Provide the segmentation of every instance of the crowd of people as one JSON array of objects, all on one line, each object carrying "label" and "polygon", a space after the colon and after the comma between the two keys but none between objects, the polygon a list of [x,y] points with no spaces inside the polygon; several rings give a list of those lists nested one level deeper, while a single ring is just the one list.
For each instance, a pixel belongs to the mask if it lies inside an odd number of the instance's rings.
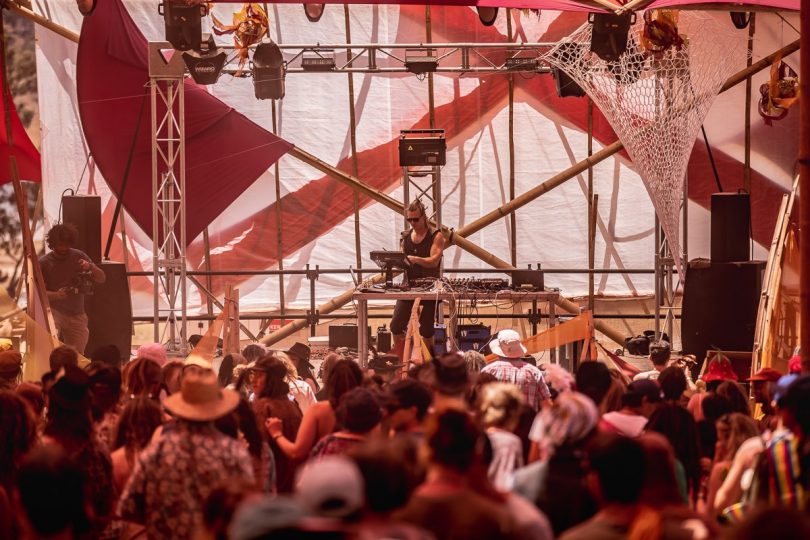
[{"label": "crowd of people", "polygon": [[741,382],[725,358],[714,359],[700,377],[672,357],[667,343],[655,343],[650,349],[654,368],[633,378],[598,361],[583,362],[573,374],[554,364],[538,365],[521,344],[518,332],[503,330],[490,345],[497,358],[488,364],[478,352],[450,353],[405,371],[402,365],[379,363],[365,372],[354,358],[330,352],[317,372],[303,343],[281,352],[254,344],[211,363],[200,357],[172,361],[159,344],[145,345],[123,366],[114,348],[99,349],[86,364],[70,346],[57,347],[50,356],[50,371],[39,381],[21,381],[22,357],[11,348],[0,352],[0,539],[260,539],[265,538],[452,539],[613,539],[810,538],[806,493],[810,486],[810,377],[801,375],[798,359],[791,362],[789,375],[767,367]]}]

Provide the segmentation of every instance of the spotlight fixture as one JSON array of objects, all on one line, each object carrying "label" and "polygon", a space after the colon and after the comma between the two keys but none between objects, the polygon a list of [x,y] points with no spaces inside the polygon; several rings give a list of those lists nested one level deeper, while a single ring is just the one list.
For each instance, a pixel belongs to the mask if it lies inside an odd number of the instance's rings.
[{"label": "spotlight fixture", "polygon": [[476,9],[481,23],[485,26],[492,26],[495,22],[497,18],[498,14],[498,7],[491,7],[477,6]]},{"label": "spotlight fixture", "polygon": [[206,85],[215,84],[219,77],[227,59],[227,53],[217,47],[211,34],[207,34],[207,38],[205,38],[199,49],[185,52],[183,52],[182,57],[191,76],[197,84]]},{"label": "spotlight fixture", "polygon": [[303,5],[306,18],[311,22],[318,22],[321,18],[324,12],[325,8],[325,4],[304,3]]},{"label": "spotlight fixture", "polygon": [[305,72],[326,72],[334,70],[336,66],[334,51],[333,49],[323,49],[317,50],[312,49],[308,50],[304,50],[302,54],[301,67]]},{"label": "spotlight fixture", "polygon": [[251,65],[255,95],[257,99],[282,99],[285,94],[285,64],[281,50],[275,42],[261,42],[256,48]]},{"label": "spotlight fixture", "polygon": [[405,67],[407,71],[419,75],[437,71],[438,61],[435,49],[425,48],[423,49],[406,49],[405,54]]},{"label": "spotlight fixture", "polygon": [[628,37],[630,26],[635,23],[635,13],[628,12],[620,15],[609,13],[589,13],[588,21],[592,26],[592,34],[590,50],[603,60],[609,62],[617,61],[627,49]]},{"label": "spotlight fixture", "polygon": [[730,16],[733,24],[737,29],[745,29],[749,25],[751,18],[751,13],[741,12],[730,12]]},{"label": "spotlight fixture", "polygon": [[166,0],[158,5],[158,12],[164,17],[165,33],[166,40],[177,50],[183,51],[200,48],[202,41],[202,17],[206,16],[208,12],[207,4],[188,5],[179,0]]}]

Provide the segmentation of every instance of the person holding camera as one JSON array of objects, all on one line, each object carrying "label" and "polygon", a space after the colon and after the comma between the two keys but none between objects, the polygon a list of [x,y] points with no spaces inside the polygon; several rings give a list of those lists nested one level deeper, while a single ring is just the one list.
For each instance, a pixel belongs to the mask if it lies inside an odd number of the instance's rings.
[{"label": "person holding camera", "polygon": [[84,298],[86,294],[92,294],[92,284],[103,283],[106,279],[104,272],[92,262],[89,256],[74,247],[78,233],[74,225],[58,224],[51,228],[46,237],[46,242],[51,251],[39,259],[50,305],[57,330],[63,343],[75,348],[79,353],[83,354],[89,338],[88,318],[85,312]]}]

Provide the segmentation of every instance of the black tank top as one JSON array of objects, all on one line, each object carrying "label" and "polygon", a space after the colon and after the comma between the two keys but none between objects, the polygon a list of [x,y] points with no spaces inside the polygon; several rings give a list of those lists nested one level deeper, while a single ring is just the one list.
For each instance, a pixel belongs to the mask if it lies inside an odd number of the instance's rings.
[{"label": "black tank top", "polygon": [[[440,232],[437,230],[428,231],[422,241],[417,244],[413,242],[411,235],[411,229],[404,234],[403,241],[403,252],[407,255],[412,255],[420,257],[429,257],[431,248],[435,235]],[[413,265],[407,272],[409,279],[434,277],[439,278],[439,265],[434,268],[429,268],[418,265]]]}]

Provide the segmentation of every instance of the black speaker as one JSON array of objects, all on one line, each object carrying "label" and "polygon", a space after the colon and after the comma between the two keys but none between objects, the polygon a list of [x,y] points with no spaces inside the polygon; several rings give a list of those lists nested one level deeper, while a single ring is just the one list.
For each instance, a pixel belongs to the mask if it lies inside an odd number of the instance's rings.
[{"label": "black speaker", "polygon": [[78,231],[78,238],[75,247],[88,255],[94,263],[99,264],[101,260],[101,201],[99,196],[83,195],[75,196],[62,196],[62,222],[74,225]]},{"label": "black speaker", "polygon": [[582,97],[586,95],[586,93],[566,72],[553,66],[552,72],[555,82],[556,89],[558,97]]},{"label": "black speaker", "polygon": [[[356,324],[345,324],[341,325],[329,325],[329,334],[328,345],[330,349],[345,347],[352,349],[357,349],[358,343],[358,328]],[[368,338],[367,343],[371,343],[371,327],[367,326]]]},{"label": "black speaker", "polygon": [[748,193],[714,193],[711,198],[711,259],[713,263],[737,262],[750,260],[750,233],[751,227],[750,198]]},{"label": "black speaker", "polygon": [[684,353],[695,355],[699,361],[704,360],[707,349],[719,349],[729,351],[751,351],[753,347],[754,333],[765,265],[765,261],[753,261],[733,263],[716,263],[698,259],[688,263],[683,301],[681,333]]},{"label": "black speaker", "polygon": [[85,351],[89,356],[99,347],[113,344],[117,346],[121,354],[122,361],[128,360],[131,352],[133,333],[131,299],[125,265],[123,263],[106,261],[98,265],[104,272],[107,280],[101,284],[95,284],[93,294],[85,297],[85,307],[88,317],[89,331],[89,341]]}]

